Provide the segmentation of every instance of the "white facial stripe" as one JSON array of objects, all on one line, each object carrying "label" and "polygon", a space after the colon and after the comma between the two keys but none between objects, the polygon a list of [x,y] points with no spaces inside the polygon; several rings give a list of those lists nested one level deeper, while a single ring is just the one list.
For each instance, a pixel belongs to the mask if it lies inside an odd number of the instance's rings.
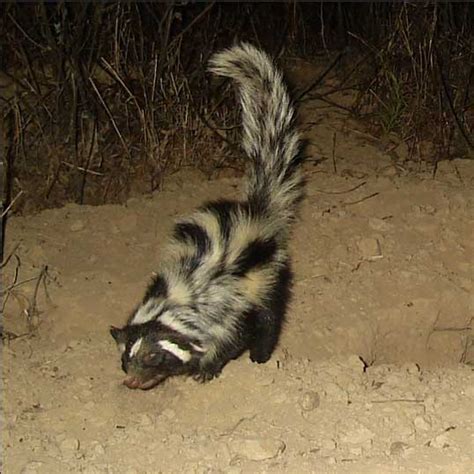
[{"label": "white facial stripe", "polygon": [[142,344],[143,340],[142,338],[139,338],[132,346],[129,353],[130,357],[133,357],[139,350]]},{"label": "white facial stripe", "polygon": [[182,349],[176,344],[168,340],[161,340],[160,342],[159,340],[159,345],[165,350],[172,354],[183,362],[187,362],[191,359],[191,355],[189,351]]},{"label": "white facial stripe", "polygon": [[154,319],[159,311],[162,300],[154,299],[152,298],[139,308],[131,320],[130,324],[135,325],[141,324],[145,323]]},{"label": "white facial stripe", "polygon": [[202,347],[196,344],[192,343],[190,343],[191,347],[197,352],[201,352],[202,353],[207,352],[205,351],[207,350]]}]

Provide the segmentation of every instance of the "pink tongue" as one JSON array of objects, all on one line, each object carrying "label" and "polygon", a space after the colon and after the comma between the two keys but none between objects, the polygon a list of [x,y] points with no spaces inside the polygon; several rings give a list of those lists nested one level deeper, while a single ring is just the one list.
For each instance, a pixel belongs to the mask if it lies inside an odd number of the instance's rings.
[{"label": "pink tongue", "polygon": [[149,389],[153,387],[159,383],[162,379],[160,378],[152,378],[144,382],[141,382],[137,377],[133,376],[127,376],[123,382],[124,385],[131,389],[136,389],[138,388],[144,390]]},{"label": "pink tongue", "polygon": [[140,384],[139,380],[135,377],[133,376],[129,376],[124,379],[123,384],[127,386],[128,388],[133,389],[139,388]]}]

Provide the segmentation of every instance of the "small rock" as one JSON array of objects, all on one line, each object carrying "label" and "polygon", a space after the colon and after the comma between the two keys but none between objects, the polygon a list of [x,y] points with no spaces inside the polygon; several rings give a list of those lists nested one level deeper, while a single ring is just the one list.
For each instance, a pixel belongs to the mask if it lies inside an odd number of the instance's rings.
[{"label": "small rock", "polygon": [[354,456],[361,456],[362,454],[362,448],[359,446],[355,447],[351,447],[349,450],[350,454]]},{"label": "small rock", "polygon": [[416,375],[420,373],[420,368],[417,364],[413,363],[407,363],[402,366],[402,370],[406,371],[408,374],[412,375]]},{"label": "small rock", "polygon": [[182,444],[184,437],[182,434],[175,433],[171,433],[168,437],[166,441],[170,444]]},{"label": "small rock", "polygon": [[105,448],[100,443],[96,442],[94,446],[94,453],[97,455],[104,455],[105,453]]},{"label": "small rock", "polygon": [[73,340],[69,341],[66,347],[66,350],[72,350],[76,349],[82,344],[80,340]]},{"label": "small rock", "polygon": [[334,383],[330,382],[330,383],[325,384],[324,389],[325,398],[333,402],[340,402],[347,403],[348,399],[348,395],[346,391]]},{"label": "small rock", "polygon": [[241,474],[242,472],[242,471],[239,467],[235,466],[230,466],[226,468],[225,471],[226,474]]},{"label": "small rock", "polygon": [[438,211],[434,207],[428,204],[426,205],[421,205],[420,208],[421,212],[431,215],[433,215]]},{"label": "small rock", "polygon": [[399,175],[399,171],[398,170],[395,166],[391,165],[386,167],[381,171],[381,173],[380,174],[385,177],[394,177]]},{"label": "small rock", "polygon": [[373,438],[376,437],[374,433],[365,427],[361,426],[361,427],[352,430],[346,431],[348,432],[342,434],[340,438],[343,442],[354,445],[359,444],[364,444],[372,442]]},{"label": "small rock", "polygon": [[341,176],[344,177],[348,177],[360,179],[363,179],[367,177],[367,173],[357,170],[349,169],[346,168],[341,171]]},{"label": "small rock", "polygon": [[381,258],[382,256],[381,248],[378,239],[374,238],[361,238],[358,242],[358,247],[362,257],[365,259],[372,259]]},{"label": "small rock", "polygon": [[320,397],[318,393],[314,391],[306,391],[302,396],[299,401],[299,404],[304,411],[311,411],[319,407],[320,405]]},{"label": "small rock", "polygon": [[365,369],[365,364],[358,355],[350,355],[348,359],[348,366],[356,372],[359,373],[363,373]]},{"label": "small rock", "polygon": [[337,444],[333,439],[327,438],[325,439],[323,439],[319,444],[319,445],[322,450],[329,451],[336,449],[337,445]]},{"label": "small rock", "polygon": [[413,440],[415,439],[416,430],[409,424],[401,424],[394,426],[392,431],[393,435],[402,438],[402,439]]},{"label": "small rock", "polygon": [[59,447],[63,455],[69,455],[74,452],[78,450],[80,446],[80,443],[78,439],[72,438],[67,438],[62,441],[61,442]]},{"label": "small rock", "polygon": [[449,437],[446,433],[442,433],[434,438],[429,442],[429,446],[432,447],[440,449],[449,447],[450,446],[450,442]]},{"label": "small rock", "polygon": [[472,385],[470,385],[464,388],[463,392],[465,393],[462,393],[468,397],[474,397],[474,384]]},{"label": "small rock", "polygon": [[386,385],[397,386],[398,386],[402,383],[402,379],[401,375],[397,372],[393,373],[392,373],[387,376],[385,381]]},{"label": "small rock", "polygon": [[328,464],[333,465],[337,463],[335,462],[337,462],[335,457],[331,456],[327,457],[325,459]]},{"label": "small rock", "polygon": [[139,471],[137,469],[133,468],[127,468],[127,471],[126,469],[125,474],[139,474]]},{"label": "small rock", "polygon": [[436,399],[433,395],[430,394],[425,397],[424,404],[426,411],[431,412],[432,412],[436,411],[438,407],[438,403]]},{"label": "small rock", "polygon": [[274,458],[281,454],[285,450],[286,446],[284,442],[278,439],[264,438],[266,439],[257,439],[235,439],[230,447],[236,454],[244,457],[250,460],[257,461],[261,461]]},{"label": "small rock", "polygon": [[39,461],[33,461],[29,463],[21,470],[21,474],[35,474],[39,472],[43,463]]},{"label": "small rock", "polygon": [[426,417],[422,416],[416,416],[414,420],[414,424],[416,428],[420,430],[427,431],[431,429],[431,423]]},{"label": "small rock", "polygon": [[161,412],[161,416],[169,420],[171,420],[175,418],[176,416],[176,414],[174,410],[170,408],[166,408]]},{"label": "small rock", "polygon": [[143,426],[149,426],[153,424],[153,421],[151,417],[147,414],[141,414],[139,417],[139,424]]},{"label": "small rock", "polygon": [[390,230],[394,228],[394,225],[389,222],[386,220],[378,218],[369,218],[369,227],[376,231],[386,231]]},{"label": "small rock", "polygon": [[76,383],[81,386],[84,387],[89,387],[91,386],[91,382],[89,378],[87,377],[80,377],[76,379]]},{"label": "small rock", "polygon": [[409,449],[409,445],[405,443],[400,441],[395,441],[397,442],[393,442],[390,446],[390,455],[395,456],[404,456],[407,452]]},{"label": "small rock", "polygon": [[[104,472],[108,472],[108,470],[102,470],[98,467],[90,465],[88,466],[84,466],[84,468],[80,471],[84,474],[101,474]],[[127,471],[127,474],[129,474],[129,471]]]},{"label": "small rock", "polygon": [[96,404],[92,401],[88,401],[84,406],[85,409],[88,410],[92,410],[94,409]]},{"label": "small rock", "polygon": [[77,220],[71,224],[70,229],[73,232],[78,232],[84,229],[85,227],[85,223],[81,220]]}]

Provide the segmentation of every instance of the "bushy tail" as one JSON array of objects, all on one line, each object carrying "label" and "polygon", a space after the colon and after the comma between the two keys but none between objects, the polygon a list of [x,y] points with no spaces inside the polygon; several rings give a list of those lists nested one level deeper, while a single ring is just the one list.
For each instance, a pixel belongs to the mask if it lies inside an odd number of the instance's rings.
[{"label": "bushy tail", "polygon": [[290,219],[294,216],[296,205],[303,195],[303,180],[300,165],[302,158],[300,137],[296,130],[294,122],[294,110],[281,74],[267,54],[247,43],[242,43],[213,55],[210,62],[210,70],[217,75],[229,77],[236,81],[239,87],[243,126],[243,146],[252,163],[249,172],[247,193],[250,202],[264,207],[284,220]]}]

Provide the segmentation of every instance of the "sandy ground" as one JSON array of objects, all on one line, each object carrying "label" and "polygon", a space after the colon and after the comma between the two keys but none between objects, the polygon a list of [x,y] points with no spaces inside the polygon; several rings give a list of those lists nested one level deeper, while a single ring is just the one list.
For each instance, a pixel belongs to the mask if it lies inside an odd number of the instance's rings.
[{"label": "sandy ground", "polygon": [[[36,281],[26,282],[10,290],[3,323],[10,336],[3,349],[4,418],[2,423],[5,473],[300,473],[313,472],[382,473],[389,472],[454,473],[473,472],[474,353],[472,347],[473,289],[473,209],[474,161],[442,162],[434,179],[430,172],[406,162],[406,146],[393,137],[378,141],[342,111],[314,101],[305,101],[301,112],[303,127],[309,140],[308,191],[292,243],[294,281],[293,298],[279,347],[270,362],[258,367],[245,356],[227,365],[221,377],[205,385],[183,378],[172,379],[151,391],[132,391],[121,385],[122,375],[115,345],[108,333],[109,324],[121,324],[140,297],[159,257],[174,216],[188,212],[204,199],[235,196],[240,183],[238,177],[207,181],[197,173],[179,175],[167,181],[163,192],[129,200],[126,205],[93,207],[70,205],[28,217],[10,219],[6,254],[15,253],[3,270],[4,284],[11,285],[19,261],[17,284],[39,275],[43,265],[47,265],[49,302],[41,284],[37,293],[38,317],[29,308]],[[32,331],[27,327],[28,317],[39,327]]]}]

